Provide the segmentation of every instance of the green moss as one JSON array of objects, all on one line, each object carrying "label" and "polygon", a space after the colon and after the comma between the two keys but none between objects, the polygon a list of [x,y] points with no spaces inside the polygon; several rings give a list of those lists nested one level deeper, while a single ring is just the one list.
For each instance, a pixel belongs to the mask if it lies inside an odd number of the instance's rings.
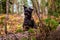
[{"label": "green moss", "polygon": [[19,29],[18,30],[17,28],[16,33],[20,33],[18,32],[23,33],[23,30]]},{"label": "green moss", "polygon": [[28,40],[28,39],[23,37],[21,40]]},{"label": "green moss", "polygon": [[30,28],[28,31],[28,32],[33,33],[34,33],[34,30]]},{"label": "green moss", "polygon": [[36,38],[34,37],[32,37],[32,40],[36,40]]}]

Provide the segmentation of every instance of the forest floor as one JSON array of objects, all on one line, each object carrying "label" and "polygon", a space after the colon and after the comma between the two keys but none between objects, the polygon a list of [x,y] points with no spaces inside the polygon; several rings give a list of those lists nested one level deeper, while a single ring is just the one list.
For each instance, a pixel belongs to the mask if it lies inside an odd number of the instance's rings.
[{"label": "forest floor", "polygon": [[[22,39],[23,40],[23,39],[28,39],[29,34],[28,31],[26,31],[24,32],[22,31],[23,29],[22,25],[23,25],[23,22],[24,22],[24,15],[23,14],[18,15],[18,14],[10,14],[7,16],[7,14],[0,14],[0,40],[4,40],[5,39],[7,40],[7,37],[10,38],[10,40],[18,40],[16,39],[16,35],[19,40],[21,40]],[[38,23],[39,22],[39,19],[38,19],[37,15],[33,15],[33,17],[36,23]],[[5,21],[7,21],[7,26],[6,27],[7,27],[8,34],[7,35],[5,34],[5,26],[4,23],[5,23]],[[30,33],[31,31],[33,32],[33,30],[29,30]],[[8,18],[8,20],[4,20]],[[36,33],[34,33],[34,36]],[[6,18],[6,16],[8,17]],[[22,39],[22,38],[24,38]],[[17,32],[17,33],[16,33]],[[21,32],[22,32],[22,33]],[[10,33],[10,34],[9,34]],[[33,35],[33,34],[32,34]],[[34,38],[33,38],[34,39]]]},{"label": "forest floor", "polygon": [[[23,27],[22,26],[24,21],[24,15],[22,14],[19,15],[19,14],[10,14],[8,16],[6,14],[0,14],[0,29],[3,29],[3,30],[1,30],[3,35],[3,31],[5,27],[4,27],[5,25],[4,25],[4,22],[5,24],[7,23],[7,30],[11,32],[15,32],[17,29],[22,29]],[[36,23],[38,23],[39,21],[38,17],[36,15],[33,15],[33,17]],[[8,20],[4,20],[8,18]],[[6,18],[6,16],[8,17]],[[7,21],[7,22],[6,21]],[[6,22],[6,23],[5,22]]]},{"label": "forest floor", "polygon": [[[0,14],[0,40],[28,40],[28,39],[31,39],[31,40],[36,40],[36,37],[37,35],[36,35],[36,31],[38,33],[39,36],[39,29],[34,29],[34,30],[32,30],[31,29],[29,31],[22,31],[23,29],[22,25],[23,25],[23,22],[24,22],[24,15],[22,14],[21,15],[18,15],[18,14],[10,14],[8,15],[8,20],[5,20],[6,18],[5,17],[6,17],[6,14]],[[54,37],[55,37],[55,35],[56,35],[56,37],[60,39],[60,37],[58,35],[60,35],[59,33],[60,33],[60,31],[56,31],[56,32],[51,32],[52,33],[51,36],[48,36],[53,38],[51,40],[53,40]],[[35,15],[33,15],[33,17],[36,23],[36,24],[39,22],[39,20],[36,14]],[[8,34],[7,35],[5,35],[5,26],[4,23],[5,23],[5,21],[7,21],[7,26],[6,27],[7,27]],[[47,16],[43,16],[43,19],[47,18]],[[29,33],[29,32],[32,32],[32,33]],[[52,37],[53,34],[54,36]],[[56,35],[58,33],[58,35]],[[53,17],[52,17],[53,18]],[[55,35],[54,35],[55,34]],[[55,40],[55,39],[54,39]]]}]

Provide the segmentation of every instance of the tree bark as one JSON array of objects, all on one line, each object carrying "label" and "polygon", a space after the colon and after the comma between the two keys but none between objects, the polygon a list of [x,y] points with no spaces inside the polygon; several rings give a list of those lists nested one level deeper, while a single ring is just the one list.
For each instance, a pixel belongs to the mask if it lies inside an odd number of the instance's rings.
[{"label": "tree bark", "polygon": [[8,16],[9,10],[8,12],[9,8],[9,0],[7,0],[6,3],[6,18],[4,23],[5,27],[5,32],[7,35],[7,26]]}]

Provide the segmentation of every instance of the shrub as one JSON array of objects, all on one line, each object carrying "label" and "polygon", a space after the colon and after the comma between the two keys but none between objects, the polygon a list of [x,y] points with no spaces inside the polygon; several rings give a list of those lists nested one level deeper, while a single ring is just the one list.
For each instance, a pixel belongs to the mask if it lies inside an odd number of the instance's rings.
[{"label": "shrub", "polygon": [[17,33],[21,32],[22,34],[23,30],[19,29],[17,29],[16,32]]},{"label": "shrub", "polygon": [[45,20],[46,26],[50,27],[52,29],[50,30],[55,30],[56,28],[59,24],[56,20],[48,18],[46,19]]},{"label": "shrub", "polygon": [[30,28],[28,31],[30,33],[34,33],[34,30]]},{"label": "shrub", "polygon": [[36,38],[34,37],[32,37],[32,40],[36,40]]},{"label": "shrub", "polygon": [[3,22],[5,18],[5,16],[2,16],[0,20],[0,24],[3,24]]},{"label": "shrub", "polygon": [[20,40],[28,40],[28,39],[24,37]]}]

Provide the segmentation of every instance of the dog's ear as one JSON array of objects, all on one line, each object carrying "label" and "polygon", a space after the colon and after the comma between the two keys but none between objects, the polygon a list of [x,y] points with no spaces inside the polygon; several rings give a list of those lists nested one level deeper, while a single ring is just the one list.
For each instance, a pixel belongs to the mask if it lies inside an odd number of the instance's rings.
[{"label": "dog's ear", "polygon": [[29,7],[29,8],[32,12],[34,9]]},{"label": "dog's ear", "polygon": [[35,9],[30,9],[33,11]]},{"label": "dog's ear", "polygon": [[60,22],[59,23],[60,25]]},{"label": "dog's ear", "polygon": [[23,6],[25,10],[27,8],[24,4]]}]

